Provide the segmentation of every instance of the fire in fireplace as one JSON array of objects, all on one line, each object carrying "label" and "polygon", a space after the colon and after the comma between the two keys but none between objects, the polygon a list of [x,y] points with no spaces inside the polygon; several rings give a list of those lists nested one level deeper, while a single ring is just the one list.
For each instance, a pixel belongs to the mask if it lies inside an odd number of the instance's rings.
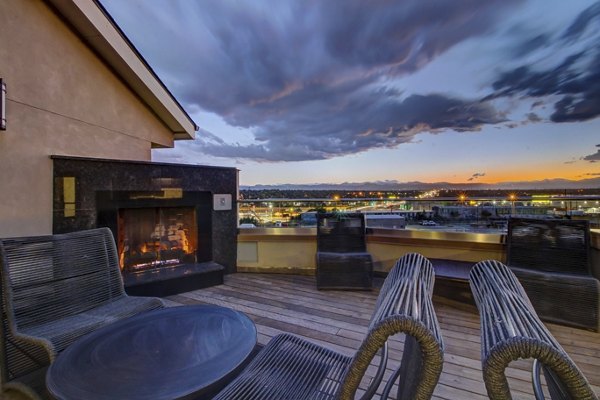
[{"label": "fire in fireplace", "polygon": [[167,267],[196,262],[196,253],[198,246],[198,232],[195,207],[152,207],[144,208],[120,209],[118,215],[118,247],[121,269],[126,273],[144,271],[150,269]]}]

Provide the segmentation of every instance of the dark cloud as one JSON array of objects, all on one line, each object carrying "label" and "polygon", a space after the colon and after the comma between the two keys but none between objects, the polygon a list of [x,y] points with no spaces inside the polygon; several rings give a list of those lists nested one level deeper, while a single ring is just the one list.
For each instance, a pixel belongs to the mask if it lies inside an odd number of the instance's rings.
[{"label": "dark cloud", "polygon": [[[592,154],[582,157],[582,161],[583,160],[591,162],[595,162],[600,161],[600,149],[599,149],[595,152],[597,153]],[[596,147],[600,147],[600,145],[596,145]]]},{"label": "dark cloud", "polygon": [[[477,131],[487,124],[494,124],[506,120],[489,103],[441,94],[405,95],[395,88],[386,88],[386,81],[414,72],[464,40],[488,34],[501,20],[504,12],[522,0],[466,0],[458,2],[449,0],[408,0],[395,2],[377,0],[367,3],[357,0],[261,2],[214,1],[210,2],[172,1],[154,2],[151,8],[147,2],[102,0],[111,8],[129,20],[125,32],[136,44],[172,90],[187,108],[198,108],[219,114],[229,125],[253,129],[257,143],[250,145],[221,143],[208,136],[197,141],[207,155],[271,161],[324,159],[413,141],[416,134],[426,131],[437,132],[448,129],[459,131]],[[166,27],[167,33],[142,29],[141,25]],[[135,38],[142,30],[147,36]]]},{"label": "dark cloud", "polygon": [[[406,0],[400,1],[374,0],[366,3],[358,0],[218,1],[155,0],[150,4],[144,0],[102,0],[118,21],[127,20],[124,30],[187,109],[200,109],[216,113],[232,126],[251,129],[255,136],[254,144],[227,143],[218,137],[218,133],[200,132],[196,141],[181,144],[192,153],[264,161],[282,161],[326,159],[416,141],[415,136],[422,132],[477,131],[489,124],[512,128],[548,119],[546,114],[528,113],[522,122],[510,121],[491,104],[498,98],[532,98],[532,109],[554,103],[550,120],[556,122],[580,121],[599,117],[600,110],[600,1],[581,12],[565,30],[560,32],[527,32],[509,53],[512,62],[528,57],[520,66],[500,72],[490,87],[494,92],[480,100],[441,93],[405,93],[392,83],[424,67],[458,44],[490,33],[503,23],[504,12],[513,10],[520,0]],[[552,64],[545,59],[537,64],[531,62],[533,53],[565,48],[577,41],[584,42],[568,53],[557,51]],[[594,162],[599,155],[594,154],[583,158]],[[595,35],[599,40],[588,40]]]},{"label": "dark cloud", "polygon": [[531,106],[531,110],[532,109],[539,107],[543,107],[545,105],[544,101],[538,100],[534,102],[533,102]]},{"label": "dark cloud", "polygon": [[586,173],[582,175],[584,176],[600,176],[600,172],[596,173]]},{"label": "dark cloud", "polygon": [[528,65],[522,65],[512,70],[503,72],[493,84],[494,93],[487,97],[486,100],[503,97],[520,96],[538,98],[553,95],[560,96],[554,105],[554,112],[549,116],[552,122],[569,122],[589,120],[600,116],[600,1],[581,12],[572,24],[560,35],[556,38],[549,34],[541,34],[517,46],[516,53],[528,51],[539,48],[553,46],[559,48],[568,47],[567,43],[580,38],[585,34],[596,38],[593,40],[588,40],[567,55],[554,67],[544,67]]},{"label": "dark cloud", "polygon": [[501,97],[522,94],[533,97],[539,97],[554,94],[577,93],[585,89],[583,83],[580,79],[580,72],[572,70],[574,66],[578,65],[578,61],[584,56],[585,52],[580,52],[569,56],[560,64],[556,67],[543,71],[535,71],[529,66],[522,66],[510,71],[503,73],[498,80],[493,83],[493,87],[495,91],[493,97]]},{"label": "dark cloud", "polygon": [[474,173],[471,177],[466,180],[468,181],[472,181],[480,177],[484,177],[486,175],[483,171],[483,173]]},{"label": "dark cloud", "polygon": [[564,39],[573,41],[578,39],[583,35],[592,23],[597,22],[597,19],[600,14],[600,2],[596,2],[596,3],[584,10],[566,30],[563,35]]},{"label": "dark cloud", "polygon": [[[374,148],[393,147],[399,144],[413,141],[414,136],[421,132],[448,129],[459,131],[478,131],[483,125],[497,123],[502,120],[495,110],[487,104],[451,98],[440,95],[413,95],[401,101],[393,92],[387,94],[379,93],[368,96],[341,96],[321,94],[317,103],[288,100],[295,103],[294,107],[283,107],[279,113],[268,114],[269,107],[263,105],[265,114],[260,107],[257,112],[242,116],[247,124],[256,114],[261,116],[260,123],[255,135],[263,144],[248,146],[232,145],[223,145],[219,143],[204,143],[204,149],[210,154],[222,157],[240,157],[263,161],[292,161],[326,159],[342,155],[353,154]],[[335,113],[330,112],[331,108],[342,110]],[[343,104],[337,104],[344,98]]]},{"label": "dark cloud", "polygon": [[519,58],[527,55],[534,51],[548,46],[550,39],[549,34],[539,34],[519,44],[514,50],[514,56]]},{"label": "dark cloud", "polygon": [[319,26],[323,28],[323,37],[327,52],[344,65],[357,65],[369,68],[389,67],[393,71],[403,73],[412,71],[425,64],[454,45],[464,40],[489,31],[494,27],[502,10],[520,1],[505,2],[496,0],[483,2],[476,0],[466,0],[459,2],[440,0],[419,1],[415,0],[394,2],[383,0],[370,1],[368,8],[363,1],[329,0],[321,3]]}]

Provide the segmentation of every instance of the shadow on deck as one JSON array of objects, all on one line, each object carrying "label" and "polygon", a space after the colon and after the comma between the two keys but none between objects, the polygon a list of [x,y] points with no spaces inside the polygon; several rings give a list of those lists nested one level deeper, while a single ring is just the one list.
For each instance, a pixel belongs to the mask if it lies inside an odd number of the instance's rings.
[{"label": "shadow on deck", "polygon": [[[260,344],[266,344],[276,333],[287,332],[297,334],[351,356],[359,346],[364,335],[375,303],[378,290],[370,292],[342,291],[317,291],[315,277],[271,274],[238,273],[226,276],[225,284],[168,297],[174,304],[216,304],[242,311],[251,317],[257,325]],[[434,297],[434,304],[441,327],[446,349],[443,371],[434,394],[434,399],[488,399],[481,373],[479,318],[475,307],[450,301],[440,297]],[[596,392],[600,394],[600,333],[550,324],[546,324],[552,333],[587,377]],[[516,398],[534,399],[531,383],[531,360],[521,360],[512,363],[507,373],[510,385]],[[391,363],[394,367],[401,360],[401,347],[392,345]],[[375,374],[376,367],[372,366],[367,374]],[[395,340],[403,341],[402,336]]]}]

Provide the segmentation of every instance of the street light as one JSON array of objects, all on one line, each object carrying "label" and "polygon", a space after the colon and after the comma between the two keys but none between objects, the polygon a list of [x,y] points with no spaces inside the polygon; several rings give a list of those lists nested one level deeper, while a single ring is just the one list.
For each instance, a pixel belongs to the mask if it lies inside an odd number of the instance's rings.
[{"label": "street light", "polygon": [[515,209],[515,204],[516,196],[515,194],[511,194],[510,193],[509,198],[511,202],[511,217],[514,214],[516,214]]}]

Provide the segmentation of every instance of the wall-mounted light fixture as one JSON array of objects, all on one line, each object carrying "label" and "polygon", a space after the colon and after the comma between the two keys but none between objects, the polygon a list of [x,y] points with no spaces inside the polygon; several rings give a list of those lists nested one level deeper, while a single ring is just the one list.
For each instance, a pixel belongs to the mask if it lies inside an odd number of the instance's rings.
[{"label": "wall-mounted light fixture", "polygon": [[6,85],[3,79],[1,77],[0,79],[0,130],[6,130]]}]

